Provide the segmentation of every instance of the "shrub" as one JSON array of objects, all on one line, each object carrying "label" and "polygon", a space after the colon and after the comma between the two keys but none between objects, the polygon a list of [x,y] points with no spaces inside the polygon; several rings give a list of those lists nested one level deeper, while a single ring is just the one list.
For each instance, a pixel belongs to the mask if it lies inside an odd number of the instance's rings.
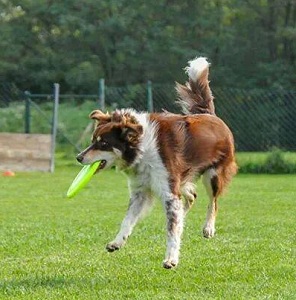
[{"label": "shrub", "polygon": [[253,160],[249,161],[244,161],[239,163],[239,167],[240,173],[253,173],[260,174],[258,173],[275,174],[285,174],[296,173],[296,162],[290,160],[285,156],[286,152],[285,152],[280,149],[276,148],[272,148],[270,152],[267,152],[264,160],[256,160],[256,154],[253,155]]}]

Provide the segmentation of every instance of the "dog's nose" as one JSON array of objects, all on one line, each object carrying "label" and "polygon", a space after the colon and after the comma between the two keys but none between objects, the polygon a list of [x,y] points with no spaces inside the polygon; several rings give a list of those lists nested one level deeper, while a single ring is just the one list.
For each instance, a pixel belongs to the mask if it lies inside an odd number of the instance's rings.
[{"label": "dog's nose", "polygon": [[82,163],[83,159],[83,155],[79,154],[76,156],[77,161],[80,163]]}]

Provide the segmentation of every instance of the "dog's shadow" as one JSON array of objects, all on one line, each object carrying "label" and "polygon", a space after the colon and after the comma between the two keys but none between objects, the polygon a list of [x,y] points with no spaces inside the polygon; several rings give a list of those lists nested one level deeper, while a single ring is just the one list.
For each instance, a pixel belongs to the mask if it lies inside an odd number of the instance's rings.
[{"label": "dog's shadow", "polygon": [[32,276],[27,278],[21,279],[5,280],[0,282],[0,287],[5,296],[10,296],[8,295],[14,296],[19,293],[23,294],[26,293],[30,294],[37,290],[44,288],[45,289],[62,289],[71,286],[77,285],[77,278],[68,278],[65,276],[42,276],[38,277]]}]

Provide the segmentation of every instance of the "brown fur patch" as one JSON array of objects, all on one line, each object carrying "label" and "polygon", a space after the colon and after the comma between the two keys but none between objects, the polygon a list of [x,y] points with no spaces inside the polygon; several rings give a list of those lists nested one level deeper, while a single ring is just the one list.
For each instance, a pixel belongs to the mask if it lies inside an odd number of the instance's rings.
[{"label": "brown fur patch", "polygon": [[217,167],[217,171],[221,178],[221,186],[219,189],[219,194],[230,179],[236,172],[236,165],[234,155],[234,149],[232,133],[222,120],[212,115],[199,115],[189,116],[158,114],[151,114],[150,119],[158,123],[158,145],[160,154],[165,165],[172,177],[173,186],[178,186],[182,183],[192,179],[196,174],[202,174],[203,171],[213,166]]}]

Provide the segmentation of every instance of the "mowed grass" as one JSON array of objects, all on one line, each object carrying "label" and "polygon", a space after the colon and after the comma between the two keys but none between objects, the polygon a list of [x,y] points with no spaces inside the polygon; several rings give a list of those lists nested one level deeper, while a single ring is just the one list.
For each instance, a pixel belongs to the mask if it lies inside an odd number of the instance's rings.
[{"label": "mowed grass", "polygon": [[165,217],[160,203],[156,200],[154,210],[137,225],[126,246],[116,253],[106,253],[105,244],[114,238],[128,205],[128,191],[125,176],[112,170],[101,172],[72,200],[67,199],[65,195],[70,184],[80,168],[79,166],[59,166],[54,174],[42,173],[17,173],[15,177],[0,177],[0,260],[0,299],[264,299],[295,299],[296,287],[296,242],[295,175],[239,175],[235,177],[228,191],[220,200],[220,209],[217,221],[217,236],[210,240],[205,239],[200,235],[206,212],[207,200],[202,184],[198,185],[199,199],[187,217],[184,232],[179,266],[173,270],[166,270],[161,267],[165,251]]}]

